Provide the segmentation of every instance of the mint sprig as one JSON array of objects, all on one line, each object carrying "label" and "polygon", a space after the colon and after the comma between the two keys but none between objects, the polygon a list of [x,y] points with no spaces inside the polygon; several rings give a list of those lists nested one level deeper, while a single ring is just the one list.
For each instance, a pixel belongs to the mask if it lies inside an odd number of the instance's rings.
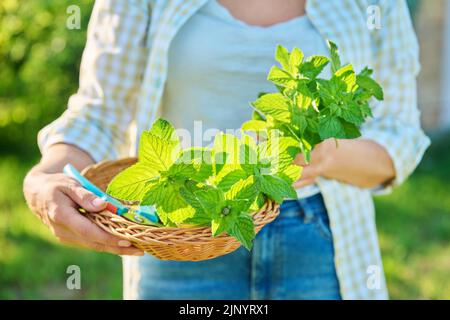
[{"label": "mint sprig", "polygon": [[[371,77],[372,71],[366,68],[357,74],[351,64],[342,66],[337,46],[329,40],[330,58],[323,56],[312,56],[305,59],[301,50],[295,48],[289,53],[287,49],[282,46],[277,47],[275,58],[281,66],[273,66],[269,73],[268,78],[278,89],[278,93],[268,93],[259,97],[252,105],[258,114],[254,118],[243,125],[242,129],[260,132],[275,130],[296,140],[305,158],[309,163],[311,152],[314,146],[329,138],[342,139],[352,139],[360,136],[360,127],[368,117],[372,115],[369,105],[369,100],[373,97],[378,100],[383,100],[383,92],[381,86]],[[319,77],[325,68],[331,64],[331,77],[327,79]]]}]

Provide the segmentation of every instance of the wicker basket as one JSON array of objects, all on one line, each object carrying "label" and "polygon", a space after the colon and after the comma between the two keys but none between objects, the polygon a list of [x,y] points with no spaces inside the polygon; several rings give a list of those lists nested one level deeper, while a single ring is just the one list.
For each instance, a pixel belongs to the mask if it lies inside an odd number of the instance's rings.
[{"label": "wicker basket", "polygon": [[[160,259],[167,260],[190,261],[198,261],[210,259],[230,253],[240,247],[240,243],[235,239],[227,235],[223,235],[216,237],[211,237],[211,229],[207,227],[189,227],[181,228],[148,226],[137,224],[107,211],[97,213],[86,213],[87,217],[96,224],[106,231],[120,238],[130,241],[135,246]],[[137,158],[126,158],[119,160],[102,162],[86,168],[82,173],[87,178],[103,190],[105,190],[108,184],[115,175],[136,162]],[[279,213],[279,205],[269,200],[261,210],[253,215],[256,233],[260,231],[262,227],[276,218]]]}]

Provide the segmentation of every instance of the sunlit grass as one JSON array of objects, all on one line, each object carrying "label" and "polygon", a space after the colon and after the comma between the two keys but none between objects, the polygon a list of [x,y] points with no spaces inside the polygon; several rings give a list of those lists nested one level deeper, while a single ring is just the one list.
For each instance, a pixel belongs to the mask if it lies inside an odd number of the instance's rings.
[{"label": "sunlit grass", "polygon": [[[122,294],[121,289],[122,282],[120,258],[106,254],[99,254],[82,250],[69,248],[59,245],[40,221],[30,213],[24,202],[21,190],[22,179],[31,163],[23,163],[19,158],[9,157],[0,161],[0,176],[2,180],[0,187],[0,207],[3,211],[0,215],[0,299],[18,298],[31,299],[42,298],[46,299],[67,298],[75,298],[120,299]],[[78,265],[81,269],[81,290],[68,290],[66,286],[67,275],[66,270],[69,265]]]},{"label": "sunlit grass", "polygon": [[[47,229],[27,209],[22,196],[22,178],[33,162],[16,156],[1,157],[0,164],[0,207],[2,211],[0,215],[0,298],[53,299],[57,298],[70,299],[78,298],[85,299],[120,299],[122,294],[122,279],[120,258],[106,254],[100,254],[65,247],[58,244]],[[450,299],[450,190],[448,182],[450,178],[450,146],[446,139],[441,139],[434,143],[415,175],[404,185],[389,196],[377,198],[377,221],[384,262],[391,298],[398,299]],[[80,266],[82,275],[82,290],[70,290],[66,289],[67,267],[73,264]]]},{"label": "sunlit grass", "polygon": [[409,181],[390,196],[377,198],[377,220],[380,240],[389,289],[392,298],[405,299],[409,298],[426,299],[450,299],[450,184],[450,151],[448,137],[443,137],[434,142],[417,171]]}]

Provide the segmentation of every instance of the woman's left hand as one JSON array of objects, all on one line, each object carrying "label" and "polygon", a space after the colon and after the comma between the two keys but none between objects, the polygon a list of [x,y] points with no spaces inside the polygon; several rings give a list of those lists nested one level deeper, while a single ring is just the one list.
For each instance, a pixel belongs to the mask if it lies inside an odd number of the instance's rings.
[{"label": "woman's left hand", "polygon": [[294,188],[298,189],[315,183],[317,177],[325,175],[328,165],[332,161],[333,153],[336,148],[336,142],[332,139],[328,139],[317,145],[315,147],[311,154],[311,160],[309,164],[306,163],[302,154],[299,154],[295,160],[294,163],[303,167],[303,170],[300,179],[294,183]]}]

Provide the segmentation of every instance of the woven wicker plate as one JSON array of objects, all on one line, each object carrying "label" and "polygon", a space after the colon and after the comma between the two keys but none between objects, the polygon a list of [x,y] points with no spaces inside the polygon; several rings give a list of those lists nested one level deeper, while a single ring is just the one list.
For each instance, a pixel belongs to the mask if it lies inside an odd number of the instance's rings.
[{"label": "woven wicker plate", "polygon": [[[216,237],[211,237],[211,229],[207,227],[189,227],[181,228],[148,226],[137,224],[107,211],[97,213],[85,213],[88,218],[104,230],[120,238],[130,241],[135,246],[160,259],[167,260],[190,261],[198,261],[210,259],[230,253],[240,247],[240,243],[235,239],[227,235],[223,235]],[[125,158],[120,160],[102,162],[88,167],[82,172],[84,176],[104,191],[115,175],[136,162],[137,158]],[[275,219],[279,213],[279,205],[269,200],[259,212],[253,214],[255,231],[259,232],[263,226]]]}]

